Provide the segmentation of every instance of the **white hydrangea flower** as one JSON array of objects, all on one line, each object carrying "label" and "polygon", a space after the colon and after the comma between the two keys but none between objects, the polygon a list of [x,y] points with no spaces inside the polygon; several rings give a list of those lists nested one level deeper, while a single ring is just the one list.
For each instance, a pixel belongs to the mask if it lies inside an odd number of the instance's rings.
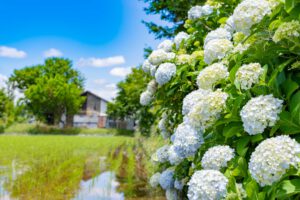
[{"label": "white hydrangea flower", "polygon": [[188,124],[185,123],[181,123],[176,129],[174,135],[174,142],[173,140],[174,149],[179,156],[185,158],[192,156],[196,155],[195,154],[199,148],[204,142],[203,138],[202,133],[201,133],[192,127]]},{"label": "white hydrangea flower", "polygon": [[251,64],[246,64],[241,66],[237,71],[235,77],[235,83],[239,85],[240,85],[241,89],[242,89],[246,90],[251,88],[253,85],[258,83],[259,81],[260,76],[262,75],[264,71],[260,64],[258,63],[249,63]]},{"label": "white hydrangea flower", "polygon": [[180,45],[182,41],[186,40],[190,37],[189,36],[187,33],[183,32],[179,32],[175,37],[174,39],[174,43],[175,43],[177,48],[179,48]]},{"label": "white hydrangea flower", "polygon": [[215,63],[201,70],[197,78],[197,84],[199,88],[204,89],[214,89],[212,88],[216,85],[215,84],[222,80],[226,79],[229,75],[228,69],[227,68],[224,64],[220,63]]},{"label": "white hydrangea flower", "polygon": [[182,55],[178,55],[176,59],[176,64],[179,65],[188,64],[190,63],[192,59],[191,55],[185,54],[180,54]]},{"label": "white hydrangea flower", "polygon": [[150,73],[150,70],[152,66],[148,59],[147,59],[143,62],[142,69],[143,71],[147,73]]},{"label": "white hydrangea flower", "polygon": [[262,186],[271,185],[275,182],[279,181],[284,174],[289,170],[291,166],[298,168],[298,164],[300,161],[299,157],[300,151],[300,144],[296,140],[292,139],[288,136],[279,136],[271,138],[265,140],[258,145],[253,153],[252,153],[249,164],[249,170],[252,177]]},{"label": "white hydrangea flower", "polygon": [[184,184],[185,184],[183,180],[180,180],[176,179],[174,183],[174,188],[178,190],[182,190],[184,186]]},{"label": "white hydrangea flower", "polygon": [[228,94],[219,89],[214,92],[212,92],[209,94],[202,100],[195,104],[189,113],[184,119],[186,123],[190,124],[193,127],[198,130],[199,129],[204,132],[206,129],[211,127],[219,118],[221,114],[224,110],[226,106],[226,101],[228,97]]},{"label": "white hydrangea flower", "polygon": [[270,127],[275,125],[279,118],[279,113],[281,112],[282,108],[283,101],[279,99],[273,97],[273,95],[262,95],[249,100],[247,103],[242,109],[240,113],[245,131],[250,135],[255,135],[264,132],[265,128]]},{"label": "white hydrangea flower", "polygon": [[188,19],[189,19],[193,20],[198,19],[204,16],[209,15],[213,12],[213,7],[209,5],[205,5],[203,6],[195,6],[191,8],[188,12]]},{"label": "white hydrangea flower", "polygon": [[172,50],[173,42],[172,41],[167,39],[168,40],[165,40],[159,44],[157,48],[160,49],[164,50],[166,52],[171,52]]},{"label": "white hydrangea flower", "polygon": [[169,156],[168,151],[169,153],[169,145],[164,145],[164,146],[158,149],[157,150],[153,157],[152,158],[153,161],[161,163],[169,161],[168,160]]},{"label": "white hydrangea flower", "polygon": [[242,44],[240,43],[236,45],[232,51],[233,54],[241,54],[245,51],[250,47],[250,44]]},{"label": "white hydrangea flower", "polygon": [[176,65],[172,63],[162,63],[158,68],[155,74],[155,78],[157,82],[159,85],[163,85],[171,80],[172,77],[175,76],[176,72]]},{"label": "white hydrangea flower", "polygon": [[211,91],[207,90],[200,89],[193,91],[186,96],[185,97],[183,100],[182,114],[185,115],[189,113],[193,106],[207,96]]},{"label": "white hydrangea flower", "polygon": [[167,189],[166,192],[166,199],[169,200],[178,200],[179,199],[177,193],[178,192],[174,189]]},{"label": "white hydrangea flower", "polygon": [[203,169],[208,169],[219,170],[223,167],[227,167],[227,163],[234,158],[234,149],[233,149],[226,145],[217,145],[219,146],[215,146],[208,149],[203,156],[201,162]]},{"label": "white hydrangea flower", "polygon": [[189,188],[188,189],[188,199],[191,200],[219,200],[225,198],[227,194],[227,190],[228,180],[222,173],[216,170],[199,170],[201,171],[196,171],[192,176],[190,181],[188,183]]},{"label": "white hydrangea flower", "polygon": [[158,65],[164,62],[171,60],[175,58],[175,53],[170,52],[170,53],[165,51],[162,49],[157,49],[159,50],[154,50],[149,56],[148,58],[149,62],[153,65]]},{"label": "white hydrangea flower", "polygon": [[175,151],[175,149],[174,145],[171,145],[168,152],[169,157],[168,158],[169,162],[173,165],[177,165],[182,161],[183,161],[184,158],[180,155],[179,155],[177,151]]},{"label": "white hydrangea flower", "polygon": [[140,104],[144,106],[145,106],[151,103],[151,102],[153,98],[152,93],[151,93],[148,91],[144,91],[140,96]]},{"label": "white hydrangea flower", "polygon": [[219,60],[225,57],[229,51],[233,49],[233,45],[231,41],[226,39],[215,39],[210,41],[205,45],[204,50],[204,60],[207,64],[211,64],[213,61],[218,60]]},{"label": "white hydrangea flower", "polygon": [[149,182],[151,186],[151,187],[155,188],[155,187],[159,186],[159,179],[161,174],[158,172],[154,174],[153,174],[150,179]]},{"label": "white hydrangea flower", "polygon": [[288,39],[299,38],[300,34],[300,24],[298,20],[293,20],[290,22],[285,22],[280,25],[276,31],[273,37],[273,41],[277,43],[282,40],[284,39]]},{"label": "white hydrangea flower", "polygon": [[247,35],[249,35],[251,27],[256,24],[260,22],[264,17],[265,16],[271,13],[271,7],[268,1],[264,0],[243,0],[235,9],[233,15],[233,19],[235,28],[237,32],[242,32]]},{"label": "white hydrangea flower", "polygon": [[224,24],[224,29],[225,29],[232,34],[233,34],[233,33],[235,29],[235,24],[234,26],[233,16],[230,16],[227,20],[225,26]]},{"label": "white hydrangea flower", "polygon": [[155,80],[151,80],[148,84],[147,87],[147,91],[148,91],[152,94],[154,94],[155,93],[157,88],[157,84]]},{"label": "white hydrangea flower", "polygon": [[216,39],[224,39],[231,40],[232,38],[232,34],[224,28],[218,28],[214,30],[210,32],[209,32],[205,38],[204,42],[204,46],[210,41]]},{"label": "white hydrangea flower", "polygon": [[151,65],[150,68],[150,74],[153,78],[154,77],[157,69],[157,66],[153,65]]},{"label": "white hydrangea flower", "polygon": [[173,175],[174,177],[174,169],[169,168],[167,169],[161,173],[159,181],[160,185],[164,190],[171,189],[174,187],[174,180],[175,182]]}]

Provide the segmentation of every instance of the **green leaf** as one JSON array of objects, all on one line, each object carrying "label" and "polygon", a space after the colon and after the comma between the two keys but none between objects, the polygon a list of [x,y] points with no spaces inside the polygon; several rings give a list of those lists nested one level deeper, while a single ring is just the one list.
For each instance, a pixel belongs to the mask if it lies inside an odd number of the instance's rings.
[{"label": "green leaf", "polygon": [[263,140],[264,139],[262,135],[263,134],[256,134],[258,135],[251,136],[251,141],[252,143],[256,143]]},{"label": "green leaf", "polygon": [[299,124],[294,121],[293,121],[292,117],[290,113],[286,111],[283,111],[280,115],[279,126],[280,124],[280,129],[283,133],[288,134],[293,134],[300,133],[300,124]]},{"label": "green leaf", "polygon": [[250,181],[250,182],[246,184],[245,189],[246,190],[248,199],[258,199],[258,188],[259,188],[257,183],[253,180]]},{"label": "green leaf", "polygon": [[290,97],[293,93],[294,92],[299,88],[299,85],[290,78],[288,78],[283,84],[283,89],[286,95],[287,99],[291,98]]},{"label": "green leaf", "polygon": [[291,58],[285,62],[281,64],[277,67],[276,68],[271,75],[271,77],[268,84],[270,86],[272,86],[277,79],[278,74],[283,71],[285,67],[289,65],[294,59],[295,58]]},{"label": "green leaf", "polygon": [[288,13],[291,12],[296,5],[296,1],[298,0],[285,0],[285,6],[284,7],[285,9]]},{"label": "green leaf", "polygon": [[278,187],[277,191],[276,192],[276,198],[286,198],[290,196],[295,194],[299,194],[300,192],[300,179],[294,179],[292,180],[286,180],[282,181]]},{"label": "green leaf", "polygon": [[294,95],[293,96],[290,103],[290,110],[292,118],[296,123],[300,124],[300,91],[299,91]]},{"label": "green leaf", "polygon": [[238,154],[241,156],[244,156],[246,153],[248,149],[248,147],[247,146],[250,140],[250,137],[248,136],[246,137],[244,137],[238,140],[236,149]]},{"label": "green leaf", "polygon": [[236,135],[242,131],[243,131],[243,128],[242,123],[238,122],[234,122],[232,123],[231,123],[225,126],[223,130],[223,136],[227,138],[230,138]]}]

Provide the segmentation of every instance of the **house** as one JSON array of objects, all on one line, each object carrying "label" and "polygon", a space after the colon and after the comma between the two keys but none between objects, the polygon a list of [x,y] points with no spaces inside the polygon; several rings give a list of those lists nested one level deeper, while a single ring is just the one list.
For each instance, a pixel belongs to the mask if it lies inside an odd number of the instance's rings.
[{"label": "house", "polygon": [[81,95],[86,97],[85,101],[82,106],[81,110],[78,114],[74,115],[73,126],[76,127],[100,128],[104,128],[106,127],[107,119],[107,113],[106,115],[108,101],[101,97],[89,91],[86,91]]},{"label": "house", "polygon": [[[85,101],[82,106],[80,112],[73,117],[73,126],[75,127],[98,128],[116,128],[133,130],[134,128],[134,121],[130,119],[121,120],[117,120],[109,119],[106,114],[108,101],[105,99],[89,91],[86,91],[80,95],[86,97]],[[66,121],[66,117],[64,115],[62,118],[62,122],[61,126],[65,126],[64,125]]]}]

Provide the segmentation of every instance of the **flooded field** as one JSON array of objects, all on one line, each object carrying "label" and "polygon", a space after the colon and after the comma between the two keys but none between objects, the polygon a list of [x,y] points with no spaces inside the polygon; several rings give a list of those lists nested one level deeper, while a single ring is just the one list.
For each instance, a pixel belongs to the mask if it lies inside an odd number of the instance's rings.
[{"label": "flooded field", "polygon": [[147,169],[146,165],[149,160],[134,138],[124,137],[91,137],[69,136],[0,136],[0,200],[20,199],[29,200],[35,199],[56,200],[64,199],[85,200],[94,200],[98,199],[105,200],[141,199],[164,199],[162,192],[151,189],[148,184],[148,176],[150,172]]}]

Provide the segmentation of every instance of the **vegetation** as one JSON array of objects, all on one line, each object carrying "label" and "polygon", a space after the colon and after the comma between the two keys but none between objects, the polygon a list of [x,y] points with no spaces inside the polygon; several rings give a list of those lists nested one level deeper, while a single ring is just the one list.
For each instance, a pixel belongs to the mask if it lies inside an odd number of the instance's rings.
[{"label": "vegetation", "polygon": [[77,113],[84,100],[81,96],[83,89],[83,78],[77,70],[72,69],[72,65],[71,60],[59,58],[48,58],[43,65],[30,66],[19,70],[15,70],[9,81],[12,83],[13,87],[24,91],[25,96],[24,101],[28,110],[34,114],[36,118],[50,125],[57,125],[59,122],[63,113],[66,113],[67,119],[67,125],[72,125],[72,116]]},{"label": "vegetation", "polygon": [[[159,148],[152,158],[156,163],[162,178],[152,182],[154,187],[160,185],[165,191],[170,200],[172,195],[186,199],[289,199],[296,199],[300,197],[299,176],[300,120],[299,44],[300,27],[299,16],[300,4],[295,1],[247,0],[241,1],[228,0],[199,2],[200,7],[192,7],[184,24],[185,31],[176,35],[173,40],[163,41],[158,50],[154,50],[147,59],[156,71],[153,77],[159,86],[154,92],[147,89],[141,95],[141,102],[148,107],[152,106],[161,117],[159,127],[167,145]],[[156,6],[162,6],[164,2],[150,1]],[[152,70],[145,68],[151,74]],[[212,190],[203,190],[208,187]]]},{"label": "vegetation", "polygon": [[150,80],[150,76],[141,69],[137,68],[132,70],[132,73],[128,75],[124,81],[119,82],[117,86],[118,88],[118,92],[117,96],[112,103],[108,104],[107,114],[112,118],[119,119],[131,118],[139,123],[140,131],[143,135],[150,135],[150,128],[154,120],[154,115],[152,111],[151,111],[149,107],[144,107],[139,104],[140,94],[146,86],[148,81]]},{"label": "vegetation", "polygon": [[[88,180],[107,170],[111,170],[115,172],[117,177],[117,181],[121,184],[119,188],[120,192],[125,192],[125,197],[138,197],[160,195],[159,190],[153,193],[153,190],[148,187],[148,173],[153,173],[146,168],[149,159],[145,156],[144,151],[134,138],[124,137],[91,137],[47,136],[6,136],[0,136],[0,151],[1,155],[5,155],[0,158],[1,172],[1,177],[6,177],[4,187],[11,193],[11,197],[23,199],[43,199],[47,200],[58,199],[70,199],[74,198],[80,189],[80,184],[82,180]],[[104,166],[100,169],[99,165]]]}]

